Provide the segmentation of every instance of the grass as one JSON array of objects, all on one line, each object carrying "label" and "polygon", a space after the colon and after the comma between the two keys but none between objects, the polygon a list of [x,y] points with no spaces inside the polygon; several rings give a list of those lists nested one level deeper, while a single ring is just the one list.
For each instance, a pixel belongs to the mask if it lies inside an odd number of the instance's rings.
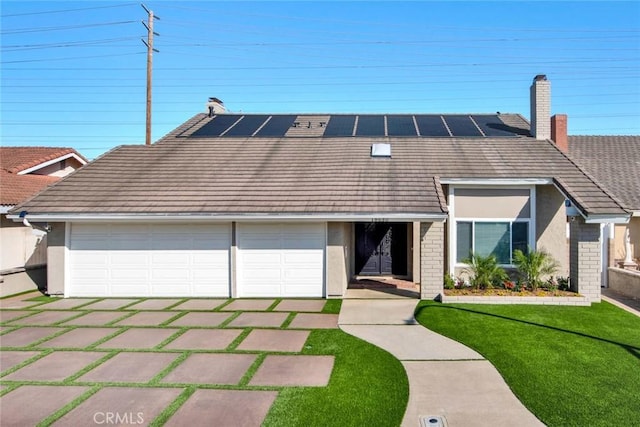
[{"label": "grass", "polygon": [[442,304],[424,301],[417,307],[416,319],[425,327],[467,345],[480,353],[494,365],[517,396],[541,421],[550,426],[640,425],[640,414],[638,410],[640,399],[640,318],[605,302],[594,304],[590,307],[503,305]]},{"label": "grass", "polygon": [[401,363],[388,353],[372,345],[338,330],[313,330],[307,342],[303,354],[320,354],[335,355],[334,370],[328,387],[290,387],[282,390],[264,422],[264,426],[397,426],[401,424],[408,400],[408,381]]}]

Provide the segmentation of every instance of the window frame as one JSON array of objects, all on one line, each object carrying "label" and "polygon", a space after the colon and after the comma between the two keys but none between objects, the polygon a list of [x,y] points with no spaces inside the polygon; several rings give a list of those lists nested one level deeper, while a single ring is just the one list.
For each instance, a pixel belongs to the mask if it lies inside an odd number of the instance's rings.
[{"label": "window frame", "polygon": [[[471,235],[472,243],[472,248],[475,248],[475,222],[509,222],[510,253],[512,261],[513,257],[513,222],[523,222],[528,223],[528,239],[527,246],[532,250],[536,250],[536,196],[536,185],[522,185],[522,183],[512,185],[486,185],[482,184],[476,185],[463,184],[459,185],[449,184],[448,194],[449,198],[448,203],[449,212],[448,231],[449,236],[448,241],[448,257],[449,271],[452,275],[458,269],[467,267],[469,265],[457,261],[457,222],[472,222],[472,231]],[[502,189],[506,190],[517,189],[524,189],[529,191],[529,218],[507,217],[490,218],[474,217],[457,217],[455,214],[455,189]],[[498,264],[504,268],[516,268],[512,262],[507,264]]]},{"label": "window frame", "polygon": [[[489,218],[471,219],[465,218],[455,219],[456,235],[456,241],[455,261],[455,266],[462,267],[469,265],[457,260],[458,256],[457,249],[457,227],[458,223],[471,223],[471,251],[475,253],[476,251],[476,223],[499,223],[503,224],[505,223],[509,225],[509,259],[513,261],[513,224],[518,223],[522,223],[527,224],[528,230],[527,242],[529,247],[531,247],[530,241],[530,235],[531,219],[524,219],[520,218],[515,220]],[[514,267],[514,265],[511,261],[510,263],[499,263],[498,265],[505,267]]]}]

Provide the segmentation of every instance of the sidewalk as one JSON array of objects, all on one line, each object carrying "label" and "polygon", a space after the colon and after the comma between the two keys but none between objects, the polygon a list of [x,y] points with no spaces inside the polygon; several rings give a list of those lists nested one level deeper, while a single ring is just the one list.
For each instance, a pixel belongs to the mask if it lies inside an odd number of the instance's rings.
[{"label": "sidewalk", "polygon": [[513,394],[495,368],[478,353],[457,342],[433,332],[416,323],[413,315],[418,299],[344,299],[338,321],[342,330],[388,351],[401,361],[407,374],[409,382],[409,400],[402,427],[416,427],[420,425],[420,417],[442,416],[448,427],[465,426],[543,426],[541,422],[527,410]]},{"label": "sidewalk", "polygon": [[601,292],[601,296],[602,300],[606,301],[618,307],[635,315],[640,317],[640,300],[634,299],[621,294],[614,291],[608,288],[603,288]]}]

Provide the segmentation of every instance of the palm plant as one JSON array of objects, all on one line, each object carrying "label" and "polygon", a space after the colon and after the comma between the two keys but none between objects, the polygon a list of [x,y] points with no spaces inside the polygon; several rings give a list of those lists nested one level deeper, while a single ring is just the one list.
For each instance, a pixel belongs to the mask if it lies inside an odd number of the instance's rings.
[{"label": "palm plant", "polygon": [[508,277],[504,269],[498,265],[496,256],[492,254],[485,256],[476,253],[472,253],[469,257],[463,260],[463,262],[469,265],[465,270],[470,276],[470,282],[473,288],[478,289],[489,289],[501,283],[508,278]]},{"label": "palm plant", "polygon": [[542,249],[535,251],[530,249],[526,254],[517,248],[513,254],[513,263],[516,265],[518,272],[524,281],[535,291],[543,282],[542,278],[553,274],[558,270],[559,266],[558,262],[548,253]]}]

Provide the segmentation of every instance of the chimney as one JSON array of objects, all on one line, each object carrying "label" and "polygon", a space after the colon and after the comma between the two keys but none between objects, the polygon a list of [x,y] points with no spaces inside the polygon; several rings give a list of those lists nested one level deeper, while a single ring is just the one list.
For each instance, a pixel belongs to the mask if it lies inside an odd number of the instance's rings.
[{"label": "chimney", "polygon": [[209,117],[211,117],[216,114],[222,114],[226,113],[226,109],[224,106],[223,102],[219,99],[214,97],[210,97],[207,103]]},{"label": "chimney", "polygon": [[530,101],[531,113],[530,117],[531,127],[531,135],[537,139],[544,140],[551,138],[551,124],[550,120],[551,104],[550,83],[547,79],[546,75],[536,75],[530,89]]},{"label": "chimney", "polygon": [[568,124],[567,114],[557,114],[551,117],[551,138],[555,143],[559,150],[564,153],[568,153],[568,135],[567,128]]}]

